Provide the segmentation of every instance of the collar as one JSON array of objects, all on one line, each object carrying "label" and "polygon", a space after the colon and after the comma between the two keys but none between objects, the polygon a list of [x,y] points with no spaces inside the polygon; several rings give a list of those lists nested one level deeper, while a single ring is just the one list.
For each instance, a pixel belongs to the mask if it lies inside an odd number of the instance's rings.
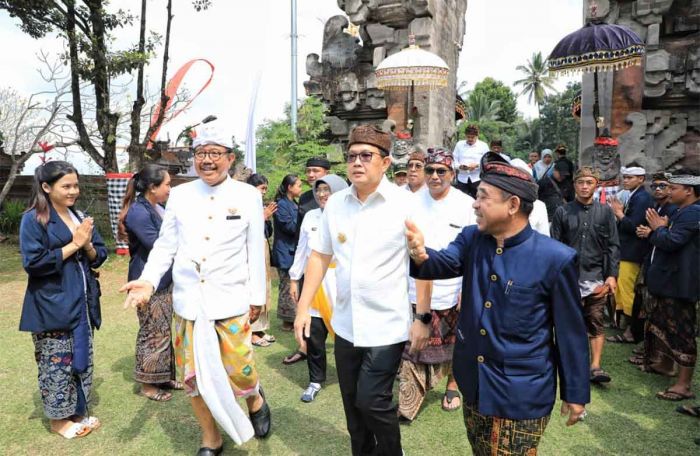
[{"label": "collar", "polygon": [[577,205],[583,208],[588,208],[592,207],[595,201],[594,199],[590,204],[585,204],[581,202],[577,199],[575,198],[574,200]]},{"label": "collar", "polygon": [[198,180],[200,188],[207,195],[211,194],[215,194],[220,191],[224,188],[228,186],[228,184],[232,181],[231,177],[227,174],[226,178],[222,182],[215,186],[211,186],[206,183],[200,178]]},{"label": "collar", "polygon": [[[513,247],[522,243],[528,239],[533,235],[534,231],[528,223],[520,232],[513,236],[504,240],[504,248]],[[494,245],[496,245],[496,241],[494,237],[490,236],[492,241]]]},{"label": "collar", "polygon": [[[370,201],[377,197],[373,195],[377,195],[383,198],[385,201],[389,199],[389,195],[394,189],[398,188],[388,180],[386,176],[383,176],[378,186],[373,193],[369,195],[367,199],[363,204],[365,204]],[[353,183],[349,188],[351,189],[346,196],[346,199],[350,197],[354,198],[355,200],[360,201],[357,195],[357,189]],[[409,192],[408,184],[405,185]]]}]

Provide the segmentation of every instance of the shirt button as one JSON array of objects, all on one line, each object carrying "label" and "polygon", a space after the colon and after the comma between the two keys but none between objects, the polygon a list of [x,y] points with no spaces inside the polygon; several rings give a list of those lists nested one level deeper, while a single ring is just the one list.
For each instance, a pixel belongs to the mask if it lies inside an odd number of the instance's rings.
[{"label": "shirt button", "polygon": [[480,356],[477,357],[477,360],[479,363],[483,363],[484,361],[484,357],[480,355]]},{"label": "shirt button", "polygon": [[496,253],[497,255],[501,255],[503,253],[503,249],[499,247],[497,248],[496,249]]},{"label": "shirt button", "polygon": [[210,196],[210,200],[214,200],[214,196]]},{"label": "shirt button", "polygon": [[211,240],[210,239],[209,235],[208,237],[207,235],[204,239],[207,241]]},{"label": "shirt button", "polygon": [[201,278],[200,283],[204,283],[205,281],[206,280],[202,279]]},{"label": "shirt button", "polygon": [[206,259],[204,256],[201,261],[204,262],[206,261]]},{"label": "shirt button", "polygon": [[487,335],[486,334],[486,330],[484,329],[480,329],[480,334],[483,336]]},{"label": "shirt button", "polygon": [[494,282],[497,281],[498,278],[497,275],[493,274],[490,276],[490,280]]},{"label": "shirt button", "polygon": [[492,303],[490,301],[486,301],[484,304],[485,308],[489,309],[490,308],[492,307]]},{"label": "shirt button", "polygon": [[211,216],[208,216],[208,219],[211,220],[213,219],[213,216],[209,215]]}]

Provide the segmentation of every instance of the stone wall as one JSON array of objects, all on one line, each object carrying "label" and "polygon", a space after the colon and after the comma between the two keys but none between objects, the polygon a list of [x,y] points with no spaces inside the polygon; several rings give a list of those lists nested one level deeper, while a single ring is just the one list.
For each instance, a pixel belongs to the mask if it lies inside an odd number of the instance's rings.
[{"label": "stone wall", "polygon": [[[595,0],[598,6],[598,16],[603,17],[606,22],[628,26],[644,40],[647,46],[647,53],[643,69],[636,67],[616,72],[612,77],[612,89],[607,95],[611,108],[609,126],[613,135],[619,137],[619,150],[623,165],[635,160],[643,165],[649,173],[664,170],[672,171],[684,166],[700,169],[700,0]],[[591,144],[581,144],[585,147]]]},{"label": "stone wall", "polygon": [[[330,107],[329,121],[334,138],[340,142],[345,141],[350,130],[359,123],[391,124],[397,132],[409,132],[420,144],[431,145],[449,142],[454,132],[455,124],[456,72],[465,29],[466,0],[338,0],[338,6],[345,14],[332,17],[326,22],[321,56],[312,53],[307,57],[306,70],[310,78],[305,84],[307,95],[321,97]],[[385,58],[407,47],[409,34],[416,35],[416,42],[421,48],[435,53],[445,60],[451,71],[447,88],[431,92],[415,92],[415,101],[409,100],[409,92],[384,92],[377,89],[374,69]],[[409,119],[414,121],[411,129]]]}]

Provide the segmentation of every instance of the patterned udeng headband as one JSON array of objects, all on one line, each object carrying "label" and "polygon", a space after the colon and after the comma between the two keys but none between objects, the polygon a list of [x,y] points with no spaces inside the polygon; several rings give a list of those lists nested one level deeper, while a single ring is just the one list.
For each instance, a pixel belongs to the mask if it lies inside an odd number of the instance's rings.
[{"label": "patterned udeng headband", "polygon": [[679,175],[677,176],[671,176],[669,179],[669,183],[674,184],[693,186],[700,185],[700,176],[688,175]]},{"label": "patterned udeng headband", "polygon": [[426,164],[441,164],[451,168],[453,161],[453,156],[451,152],[445,149],[440,147],[434,148],[428,148],[427,153]]}]

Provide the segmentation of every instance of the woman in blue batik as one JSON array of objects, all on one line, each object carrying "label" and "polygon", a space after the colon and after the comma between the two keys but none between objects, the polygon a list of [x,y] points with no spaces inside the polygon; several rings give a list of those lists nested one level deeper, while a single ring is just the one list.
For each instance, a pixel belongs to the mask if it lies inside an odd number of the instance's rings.
[{"label": "woman in blue batik", "polygon": [[93,329],[99,328],[101,321],[99,298],[99,285],[92,271],[103,263],[108,255],[101,237],[94,228],[93,220],[74,208],[79,192],[78,173],[71,164],[63,161],[53,161],[36,168],[32,201],[22,220],[20,230],[20,245],[24,269],[28,274],[28,283],[22,310],[19,330],[31,332],[38,369],[39,387],[45,413],[50,421],[50,430],[68,439],[85,436],[101,424],[97,418],[89,415],[88,410],[93,373]]}]

